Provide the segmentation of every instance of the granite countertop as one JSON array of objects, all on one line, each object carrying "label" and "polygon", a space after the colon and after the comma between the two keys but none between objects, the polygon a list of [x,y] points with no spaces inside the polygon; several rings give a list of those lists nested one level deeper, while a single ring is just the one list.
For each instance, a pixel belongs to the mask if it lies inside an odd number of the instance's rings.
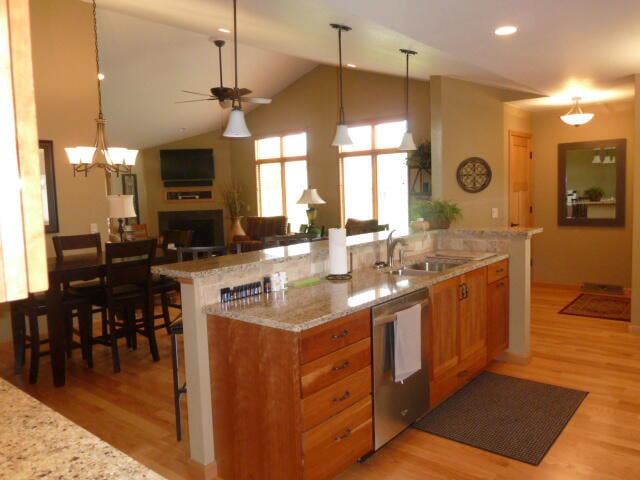
[{"label": "granite countertop", "polygon": [[331,282],[323,278],[316,284],[304,287],[291,287],[285,291],[281,291],[226,303],[217,303],[205,307],[206,313],[244,321],[251,323],[297,332],[309,329],[359,310],[378,304],[490,264],[509,258],[508,254],[496,254],[488,258],[470,261],[441,273],[403,275],[399,276],[369,268],[354,271],[351,280],[343,282]]},{"label": "granite countertop", "polygon": [[4,406],[0,419],[0,477],[14,479],[53,478],[58,479],[89,478],[93,480],[110,479],[148,479],[153,480],[163,478],[120,451],[113,447],[4,380],[0,378],[0,405]]},{"label": "granite countertop", "polygon": [[506,238],[521,237],[530,238],[537,234],[543,233],[543,227],[479,227],[477,228],[451,228],[447,233],[483,237],[489,236]]}]

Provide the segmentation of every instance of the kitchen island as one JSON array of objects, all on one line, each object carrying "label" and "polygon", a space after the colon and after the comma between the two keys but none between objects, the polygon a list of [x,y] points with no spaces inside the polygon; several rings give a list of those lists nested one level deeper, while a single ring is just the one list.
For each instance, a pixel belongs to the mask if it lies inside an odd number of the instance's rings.
[{"label": "kitchen island", "polygon": [[[177,278],[181,283],[185,339],[185,359],[188,389],[190,448],[192,460],[203,467],[206,473],[215,473],[214,446],[214,413],[211,397],[211,361],[207,312],[226,316],[241,315],[230,305],[218,305],[221,288],[258,280],[273,272],[286,271],[290,281],[324,275],[328,254],[327,242],[318,242],[270,249],[264,251],[153,268],[155,272]],[[348,248],[353,255],[354,279],[343,284],[335,284],[324,281],[317,285],[298,290],[292,288],[283,294],[279,304],[275,295],[268,305],[267,300],[258,298],[254,305],[249,298],[244,303],[242,315],[256,323],[271,321],[274,313],[281,319],[287,318],[287,312],[295,312],[299,319],[293,321],[292,332],[314,328],[335,315],[368,307],[414,289],[423,288],[436,279],[432,276],[408,277],[396,277],[374,271],[371,265],[383,257],[386,234],[369,234],[348,238]],[[503,354],[504,360],[526,362],[529,354],[530,290],[530,238],[542,229],[492,229],[436,231],[406,235],[410,255],[422,255],[439,250],[477,251],[495,253],[493,261],[499,261],[500,255],[509,255],[510,261],[509,292],[509,349]],[[460,275],[473,265],[467,264],[445,274]]]}]

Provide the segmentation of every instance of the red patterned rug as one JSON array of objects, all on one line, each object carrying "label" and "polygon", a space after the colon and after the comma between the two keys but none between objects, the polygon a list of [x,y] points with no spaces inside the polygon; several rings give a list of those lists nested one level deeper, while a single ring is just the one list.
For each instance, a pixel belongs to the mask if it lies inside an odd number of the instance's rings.
[{"label": "red patterned rug", "polygon": [[598,295],[592,294],[581,294],[558,313],[564,314],[600,318],[622,321],[630,321],[630,298],[621,296]]}]

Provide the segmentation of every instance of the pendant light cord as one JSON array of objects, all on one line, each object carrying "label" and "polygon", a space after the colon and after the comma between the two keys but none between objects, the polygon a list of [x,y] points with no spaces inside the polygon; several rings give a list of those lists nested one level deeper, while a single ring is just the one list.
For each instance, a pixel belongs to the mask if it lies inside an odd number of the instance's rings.
[{"label": "pendant light cord", "polygon": [[233,0],[233,8],[234,40],[234,59],[235,81],[235,93],[234,98],[232,102],[232,108],[235,101],[237,101],[237,105],[241,110],[241,101],[239,93],[238,84],[238,63],[237,44],[238,46],[237,37],[237,0]]},{"label": "pendant light cord", "polygon": [[340,94],[339,119],[339,124],[345,124],[345,119],[343,103],[343,76],[342,53],[342,28],[340,27],[338,28],[339,46],[339,90]]},{"label": "pendant light cord", "polygon": [[405,110],[407,126],[408,126],[409,122],[409,53],[406,53],[406,67],[405,90]]},{"label": "pendant light cord", "polygon": [[99,50],[98,40],[97,19],[97,13],[96,0],[93,0],[92,5],[93,26],[94,38],[95,57],[97,80],[97,86],[99,109],[99,119],[103,119],[102,98],[101,81],[99,77],[100,73]]}]

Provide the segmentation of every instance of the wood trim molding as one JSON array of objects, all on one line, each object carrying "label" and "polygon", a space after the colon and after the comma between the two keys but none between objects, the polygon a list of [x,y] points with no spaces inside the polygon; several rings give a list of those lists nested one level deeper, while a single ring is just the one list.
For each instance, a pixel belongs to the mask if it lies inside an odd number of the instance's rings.
[{"label": "wood trim molding", "polygon": [[506,351],[494,360],[503,362],[508,363],[519,365],[526,365],[530,363],[531,359],[531,354],[524,355],[518,354],[508,351]]},{"label": "wood trim molding", "polygon": [[218,478],[218,474],[217,465],[215,462],[205,465],[203,465],[193,460],[189,459],[188,462],[188,469],[190,478],[202,480],[213,480]]},{"label": "wood trim molding", "polygon": [[629,333],[636,335],[640,335],[640,324],[638,324],[630,323],[628,329]]}]

